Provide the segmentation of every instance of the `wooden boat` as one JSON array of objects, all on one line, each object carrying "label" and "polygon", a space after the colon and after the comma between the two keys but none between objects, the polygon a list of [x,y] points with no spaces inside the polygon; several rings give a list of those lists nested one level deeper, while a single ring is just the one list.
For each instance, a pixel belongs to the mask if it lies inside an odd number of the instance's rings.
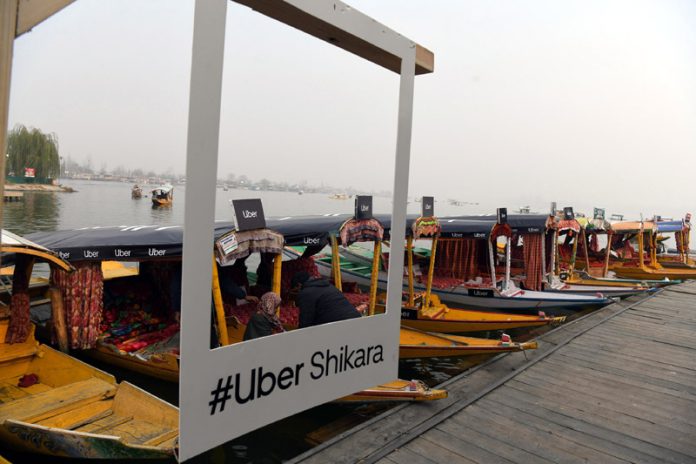
[{"label": "wooden boat", "polygon": [[[665,268],[657,260],[656,242],[657,226],[655,222],[649,221],[640,222],[620,222],[612,224],[613,237],[611,249],[617,256],[612,255],[608,258],[609,262],[608,268],[621,277],[637,279],[658,279],[679,280],[692,279],[696,278],[696,269],[688,268]],[[635,237],[638,245],[634,248],[631,241]]]},{"label": "wooden boat", "polygon": [[[115,378],[54,349],[36,342],[32,334],[24,343],[9,345],[0,343],[0,438],[5,445],[19,451],[46,455],[88,459],[144,459],[173,457],[178,440],[178,409],[171,405],[126,382],[116,383]],[[21,378],[35,374],[39,382],[24,388],[17,385]],[[7,321],[0,321],[0,337],[4,338],[7,328]]]},{"label": "wooden boat", "polygon": [[138,185],[137,184],[133,186],[131,190],[131,197],[134,199],[138,199],[142,198],[142,188]]},{"label": "wooden boat", "polygon": [[508,352],[521,351],[538,348],[536,342],[515,343],[509,340],[509,336],[504,335],[502,340],[496,340],[431,333],[402,327],[400,334],[400,349],[399,355],[400,359],[435,357],[450,357],[493,354]]},{"label": "wooden boat", "polygon": [[[174,457],[178,438],[178,409],[173,406],[126,382],[117,383],[114,377],[47,346],[38,343],[34,337],[34,326],[30,324],[28,334],[24,340],[6,344],[9,327],[16,308],[11,307],[8,313],[0,315],[0,430],[0,439],[5,446],[23,452],[83,459],[160,459]],[[66,270],[71,269],[70,265],[46,249],[25,239],[3,231],[0,249],[4,256],[26,256],[32,259],[17,260],[18,272],[29,274],[35,258]],[[14,288],[20,293],[26,289]]]},{"label": "wooden boat", "polygon": [[[600,293],[613,297],[626,297],[651,291],[653,288],[642,282],[629,282],[606,278],[602,280],[581,277],[576,271],[578,264],[578,250],[582,249],[584,259],[582,263],[585,270],[591,270],[599,267],[604,268],[607,260],[599,259],[599,251],[593,251],[591,260],[590,255],[591,243],[597,243],[597,233],[610,230],[610,224],[601,217],[597,217],[591,222],[583,217],[575,218],[569,207],[567,217],[561,218],[558,222],[555,237],[564,238],[564,244],[554,237],[554,243],[557,267],[554,274],[549,276],[545,287],[547,291],[554,292],[569,291],[573,293]],[[588,238],[587,230],[591,231],[592,239]]]},{"label": "wooden boat", "polygon": [[[604,286],[633,288],[640,287],[657,288],[682,282],[680,280],[660,279],[632,279],[619,277],[609,269],[610,256],[610,248],[605,246],[604,251],[598,250],[591,250],[593,242],[598,249],[599,236],[604,235],[608,244],[613,234],[610,222],[597,217],[591,220],[577,218],[583,229],[580,233],[585,236],[580,241],[587,245],[588,252],[583,254],[585,259],[577,260],[573,269],[570,273],[568,268],[561,270],[558,274],[563,281],[574,285]],[[570,253],[564,261],[562,254],[557,261],[570,263]],[[561,251],[560,246],[556,248]]]},{"label": "wooden boat", "polygon": [[[440,242],[447,246],[457,246],[465,240],[476,241],[476,246],[483,250],[488,249],[488,255],[485,259],[482,252],[477,265],[489,273],[469,278],[443,278],[433,282],[432,293],[438,296],[441,301],[451,306],[482,310],[535,312],[548,309],[581,309],[608,304],[611,300],[603,295],[592,294],[588,295],[574,294],[570,292],[554,293],[522,289],[510,278],[511,260],[507,253],[504,259],[505,267],[496,271],[496,266],[491,270],[490,264],[495,258],[491,236],[495,223],[490,216],[482,216],[477,219],[441,218],[442,229]],[[344,281],[356,283],[364,287],[369,287],[372,266],[363,259],[342,253],[340,259],[340,273]],[[511,231],[505,234],[536,233],[546,227],[547,216],[522,215],[509,217]],[[318,253],[315,260],[321,274],[327,277],[332,277],[332,254]],[[378,274],[378,285],[380,290],[386,290],[387,272],[381,268]],[[302,248],[286,248],[286,255],[296,258],[304,252]],[[424,293],[426,284],[414,282],[415,290]],[[388,223],[390,218],[380,216],[379,220]],[[408,284],[404,278],[404,290]]]},{"label": "wooden boat", "polygon": [[514,314],[486,311],[466,310],[455,308],[451,308],[441,303],[437,295],[431,295],[431,304],[426,310],[418,309],[425,294],[421,294],[416,297],[414,306],[410,307],[406,304],[402,306],[402,326],[428,332],[449,333],[482,332],[486,331],[503,330],[526,327],[535,327],[553,324],[559,324],[566,320],[566,316],[548,316],[542,312],[536,315]]},{"label": "wooden boat", "polygon": [[173,186],[169,184],[165,184],[151,191],[151,198],[153,205],[157,207],[164,206],[168,206],[172,205],[173,201]]},{"label": "wooden boat", "polygon": [[404,380],[397,380],[375,387],[369,388],[342,398],[338,401],[345,402],[389,402],[393,401],[404,402],[413,402],[430,401],[438,399],[445,399],[448,395],[447,390],[441,389],[432,389],[426,386],[423,382],[415,380],[408,381]]},{"label": "wooden boat", "polygon": [[[690,220],[692,216],[688,213],[683,221],[656,221],[657,229],[657,235],[655,239],[656,243],[652,243],[655,249],[656,259],[659,264],[666,268],[677,268],[696,269],[696,261],[689,256],[689,247],[691,228]],[[669,237],[667,234],[673,234],[677,246],[676,253],[667,253],[661,242]]]},{"label": "wooden boat", "polygon": [[[548,317],[542,312],[536,315],[524,315],[449,308],[441,302],[438,296],[431,293],[437,252],[437,243],[440,237],[441,225],[435,216],[422,217],[415,219],[407,230],[406,251],[407,257],[406,262],[408,291],[402,304],[401,314],[402,326],[431,332],[448,333],[475,332],[547,325],[564,321],[566,317]],[[427,258],[429,262],[425,291],[417,294],[414,287],[414,240],[429,240],[433,241]],[[427,210],[432,213],[434,203],[425,199],[421,202],[428,205]]]},{"label": "wooden boat", "polygon": [[[153,227],[113,227],[33,234],[32,238],[65,256],[74,257],[75,261],[85,260],[86,254],[93,261],[116,259],[118,255],[127,255],[129,260],[146,263],[164,259],[169,260],[181,260],[183,232],[180,226]],[[167,381],[178,382],[178,352],[172,351],[145,354],[139,351],[127,352],[114,345],[99,340],[95,348],[85,351],[86,355],[107,363]],[[246,327],[233,317],[226,318],[221,305],[218,282],[218,291],[213,290],[216,301],[215,321],[217,327],[223,327],[219,341],[222,345],[241,341]],[[304,243],[310,236],[301,231],[295,231],[284,222],[277,223],[269,219],[269,229],[286,231],[285,240],[291,243]],[[281,294],[280,254],[274,261],[274,271],[273,284],[276,291]],[[216,224],[215,235],[218,239],[235,228],[232,223],[224,222]],[[398,399],[401,386],[392,390],[387,386],[381,385],[376,392],[389,390],[394,395],[388,395],[391,401]],[[426,390],[419,390],[409,395],[420,395],[423,400],[439,398]],[[86,252],[96,248],[100,249],[100,255],[96,256]],[[336,223],[336,218],[329,218],[330,223]]]},{"label": "wooden boat", "polygon": [[[425,332],[408,326],[402,321],[400,340],[400,358],[478,355],[484,352],[511,351],[534,348],[535,344],[518,344],[514,343],[502,344],[494,340],[450,337],[442,334]],[[343,285],[338,248],[337,236],[346,237],[350,233],[343,233],[347,223],[361,229],[363,224],[353,218],[342,222],[335,232],[330,223],[326,227],[326,220],[318,220],[312,225],[309,219],[292,220],[294,218],[283,218],[282,223],[292,233],[305,235],[322,231],[329,235],[314,248],[306,248],[301,257],[308,258],[312,252],[322,249],[321,243],[330,243],[332,250],[332,277],[336,287],[342,290]],[[370,240],[373,242],[373,262],[370,268],[368,311],[370,315],[384,311],[384,305],[380,303],[377,294],[378,275],[381,240],[373,236]],[[466,323],[470,328],[483,326],[481,314],[470,315],[463,311],[465,319],[448,319],[441,310],[440,317],[425,317],[424,323],[429,322],[437,324],[450,331],[461,331]],[[538,325],[547,324],[554,320],[541,315],[527,318],[520,317],[516,322],[520,326],[525,322],[535,321]],[[490,317],[483,320],[488,321],[488,330],[493,329],[494,321],[501,326],[513,323],[504,316],[500,318]],[[424,298],[426,309],[432,309],[431,300],[427,286]],[[410,302],[414,302],[412,277],[409,281]],[[354,241],[364,241],[361,236]],[[376,234],[381,237],[382,233]]]}]

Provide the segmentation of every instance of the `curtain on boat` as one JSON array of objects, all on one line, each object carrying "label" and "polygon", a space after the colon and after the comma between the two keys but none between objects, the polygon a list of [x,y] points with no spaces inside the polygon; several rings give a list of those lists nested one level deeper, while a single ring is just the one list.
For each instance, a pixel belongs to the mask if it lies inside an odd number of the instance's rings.
[{"label": "curtain on boat", "polygon": [[437,276],[461,279],[466,280],[477,277],[479,274],[477,259],[478,240],[474,239],[439,239],[435,260],[435,275]]},{"label": "curtain on boat", "polygon": [[28,292],[29,282],[34,259],[28,255],[17,254],[13,276],[12,293],[10,304],[10,317],[8,329],[5,338],[5,343],[11,344],[25,342],[31,330],[30,311],[30,300]]},{"label": "curtain on boat", "polygon": [[52,281],[61,290],[67,321],[70,348],[75,349],[89,349],[95,346],[100,330],[103,308],[103,277],[100,262],[83,262],[74,264],[76,270],[70,273],[57,269],[52,270]]},{"label": "curtain on boat", "polygon": [[598,253],[599,251],[599,246],[598,237],[596,233],[591,233],[590,236],[590,251],[594,253]]},{"label": "curtain on boat", "polygon": [[527,289],[537,291],[541,290],[543,277],[541,255],[542,251],[541,234],[522,234],[525,272],[525,276],[524,284]]},{"label": "curtain on boat", "polygon": [[553,261],[552,258],[556,251],[555,234],[554,230],[547,229],[545,239],[545,245],[546,267],[547,267],[546,272],[552,272],[556,271],[552,268]]}]

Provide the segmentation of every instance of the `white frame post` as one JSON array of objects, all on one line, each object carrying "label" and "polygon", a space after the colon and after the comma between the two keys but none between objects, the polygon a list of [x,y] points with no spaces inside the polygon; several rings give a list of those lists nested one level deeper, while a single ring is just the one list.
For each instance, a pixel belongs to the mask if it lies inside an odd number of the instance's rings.
[{"label": "white frame post", "polygon": [[[187,180],[183,259],[181,351],[180,378],[180,460],[184,461],[211,448],[264,425],[331,400],[397,377],[403,256],[404,240],[394,240],[388,275],[387,314],[312,327],[210,350],[209,345],[211,317],[211,272],[210,257],[213,250],[213,233],[225,28],[226,0],[196,0],[195,9],[187,151]],[[272,6],[299,10],[375,47],[386,55],[400,58],[400,80],[392,220],[392,237],[405,237],[414,87],[417,56],[416,44],[339,1],[297,0],[277,0]],[[262,368],[265,373],[293,369],[295,384],[244,403],[234,397],[237,390],[249,392],[249,379]],[[314,362],[316,356],[369,347],[375,348],[369,364],[321,376]],[[243,387],[227,388],[231,381]]]}]

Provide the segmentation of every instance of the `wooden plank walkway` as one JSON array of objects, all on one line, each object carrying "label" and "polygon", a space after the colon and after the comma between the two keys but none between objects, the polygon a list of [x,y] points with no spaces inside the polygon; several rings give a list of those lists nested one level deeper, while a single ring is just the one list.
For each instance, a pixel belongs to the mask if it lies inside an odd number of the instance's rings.
[{"label": "wooden plank walkway", "polygon": [[295,458],[294,463],[358,462],[386,464],[405,463],[585,463],[696,463],[696,281],[665,289],[648,298],[623,300],[543,335],[539,340],[540,346],[527,360],[519,353],[500,356],[447,382],[450,396],[446,401],[399,406]]}]

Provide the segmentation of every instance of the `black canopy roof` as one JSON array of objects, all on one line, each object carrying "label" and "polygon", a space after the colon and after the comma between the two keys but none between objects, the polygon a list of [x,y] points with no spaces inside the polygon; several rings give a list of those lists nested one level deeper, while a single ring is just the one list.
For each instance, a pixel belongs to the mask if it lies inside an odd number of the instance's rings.
[{"label": "black canopy roof", "polygon": [[[84,228],[51,232],[39,232],[28,235],[28,239],[58,253],[61,258],[71,262],[90,260],[118,260],[181,259],[183,244],[183,226],[178,225],[168,226],[148,225],[150,226],[117,226]],[[284,235],[286,245],[295,246],[300,245],[324,248],[329,242],[329,237],[338,233],[342,224],[353,216],[346,214],[302,216],[268,218],[266,222],[267,228]],[[496,216],[486,216],[464,216],[439,218],[442,228],[441,237],[446,238],[489,238]],[[526,233],[541,232],[545,227],[547,216],[539,215],[513,215],[508,217],[508,221],[514,232]],[[214,239],[218,238],[234,228],[233,221],[215,222]],[[390,215],[375,215],[385,229],[385,239],[389,238],[391,219]],[[407,219],[407,233],[410,233],[411,225],[418,215],[410,215]]]},{"label": "black canopy roof", "polygon": [[[517,215],[508,215],[507,221],[514,233],[539,233],[545,230],[547,221],[549,217],[548,215],[519,214]],[[443,225],[448,219],[472,220],[492,222],[497,222],[497,215],[473,215],[471,216],[461,216],[441,217],[440,220]]]},{"label": "black canopy roof", "polygon": [[439,218],[441,229],[440,237],[445,238],[476,238],[485,239],[489,237],[494,224],[490,221],[474,219]]},{"label": "black canopy roof", "polygon": [[[181,258],[183,245],[183,225],[165,226],[149,225],[151,226],[117,226],[84,228],[51,232],[39,232],[28,235],[27,238],[58,253],[60,257],[68,261],[102,260],[120,260],[118,261]],[[342,224],[352,216],[347,214],[337,215],[324,215],[269,218],[265,221],[267,228],[284,235],[286,245],[324,246],[328,244],[330,235],[337,234]],[[234,223],[229,221],[215,223],[214,240],[234,229]],[[386,221],[385,229],[390,225],[389,217],[381,216],[375,218]]]}]

